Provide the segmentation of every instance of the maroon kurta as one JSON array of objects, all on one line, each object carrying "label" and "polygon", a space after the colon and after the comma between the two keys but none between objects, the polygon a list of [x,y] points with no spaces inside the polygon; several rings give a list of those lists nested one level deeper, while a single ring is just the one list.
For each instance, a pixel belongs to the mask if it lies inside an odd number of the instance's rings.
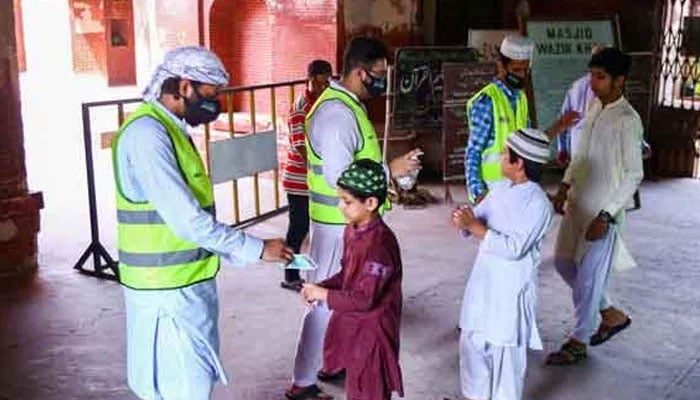
[{"label": "maroon kurta", "polygon": [[389,399],[393,390],[403,397],[403,389],[399,359],[400,325],[402,301],[402,268],[399,245],[393,233],[380,218],[360,229],[349,225],[344,232],[344,252],[341,260],[342,270],[319,285],[329,289],[328,306],[333,311],[326,334],[324,346],[324,371],[333,372],[345,368],[347,373],[346,388],[348,400],[378,400]]}]

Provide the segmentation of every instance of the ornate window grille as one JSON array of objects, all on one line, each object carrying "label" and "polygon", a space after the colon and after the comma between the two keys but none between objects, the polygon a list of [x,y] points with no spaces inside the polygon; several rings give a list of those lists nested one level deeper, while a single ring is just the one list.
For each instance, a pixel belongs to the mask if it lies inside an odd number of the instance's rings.
[{"label": "ornate window grille", "polygon": [[700,110],[700,0],[662,0],[661,29],[657,52],[660,56],[656,70],[656,76],[658,84],[658,104],[668,107],[692,110]]}]

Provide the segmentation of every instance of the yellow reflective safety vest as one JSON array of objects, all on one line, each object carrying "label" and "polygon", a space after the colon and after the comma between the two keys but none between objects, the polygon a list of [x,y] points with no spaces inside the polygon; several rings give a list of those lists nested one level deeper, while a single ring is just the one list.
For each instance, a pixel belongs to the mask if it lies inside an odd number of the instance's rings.
[{"label": "yellow reflective safety vest", "polygon": [[[123,123],[112,143],[112,155],[116,186],[119,263],[118,269],[120,283],[134,289],[173,289],[187,286],[214,278],[219,270],[220,257],[192,243],[177,236],[163,220],[151,203],[130,201],[123,193],[120,179],[117,152],[119,141],[125,129],[134,121],[140,118],[153,118],[165,127],[173,146],[177,162],[185,182],[202,208],[212,213],[214,209],[214,198],[213,187],[198,151],[176,124],[165,112],[152,103],[145,103]],[[135,134],[151,134],[151,132],[139,132]]]},{"label": "yellow reflective safety vest", "polygon": [[[528,118],[529,114],[527,98],[523,90],[520,91],[516,107],[516,112],[514,113],[510,102],[505,94],[495,83],[490,83],[468,100],[467,106],[467,116],[471,115],[470,113],[473,103],[482,96],[486,96],[490,98],[493,106],[494,136],[493,144],[485,150],[482,155],[481,168],[482,179],[486,182],[492,182],[504,179],[500,166],[500,162],[501,156],[505,149],[508,136],[513,132],[519,129],[524,129],[528,127]],[[468,118],[471,126],[471,118]]]},{"label": "yellow reflective safety vest", "polygon": [[[314,104],[306,117],[306,140],[308,167],[307,178],[309,189],[309,209],[310,219],[318,223],[338,225],[345,225],[346,221],[341,211],[338,207],[339,199],[337,191],[328,184],[323,174],[323,160],[314,149],[309,137],[310,127],[310,121],[318,107],[326,101],[340,101],[353,111],[360,133],[362,142],[359,149],[354,155],[354,160],[367,159],[382,163],[381,149],[376,132],[363,107],[358,101],[346,93],[332,87],[327,87]],[[381,208],[389,208],[387,203]]]}]

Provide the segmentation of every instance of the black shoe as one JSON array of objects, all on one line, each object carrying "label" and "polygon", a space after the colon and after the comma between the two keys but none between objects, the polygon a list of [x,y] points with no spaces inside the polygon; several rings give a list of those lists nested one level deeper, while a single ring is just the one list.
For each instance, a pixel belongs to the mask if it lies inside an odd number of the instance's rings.
[{"label": "black shoe", "polygon": [[282,281],[280,284],[281,287],[285,289],[291,290],[296,292],[300,292],[302,288],[302,285],[305,281],[301,279],[299,280],[289,282],[287,281]]}]

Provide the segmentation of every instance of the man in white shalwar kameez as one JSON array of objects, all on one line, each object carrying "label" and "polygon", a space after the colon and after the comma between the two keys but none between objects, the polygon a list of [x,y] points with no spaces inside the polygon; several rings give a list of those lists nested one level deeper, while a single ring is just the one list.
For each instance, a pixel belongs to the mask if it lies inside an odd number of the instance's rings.
[{"label": "man in white shalwar kameez", "polygon": [[466,207],[453,213],[453,223],[462,230],[482,240],[464,295],[460,323],[460,372],[463,397],[469,400],[521,400],[525,374],[528,348],[542,350],[542,345],[536,322],[538,287],[538,269],[541,263],[541,247],[543,238],[551,225],[553,212],[548,196],[538,183],[544,166],[549,157],[549,139],[545,133],[532,129],[522,129],[511,134],[507,140],[507,147],[501,158],[501,170],[509,182],[488,193],[484,200],[472,210]]},{"label": "man in white shalwar kameez", "polygon": [[[592,103],[595,95],[591,87],[591,77],[589,71],[585,75],[575,81],[567,92],[561,110],[561,116],[569,112],[576,111],[580,115],[584,117]],[[575,154],[578,147],[580,134],[585,126],[585,118],[581,118],[571,127],[557,137],[558,151],[557,162],[564,167],[568,165],[573,154]],[[642,145],[643,158],[647,159],[651,157],[651,146],[643,140]],[[591,55],[594,55],[606,47],[597,44],[592,47]]]},{"label": "man in white shalwar kameez", "polygon": [[[219,268],[219,257],[235,260],[238,265],[259,260],[279,261],[292,259],[292,252],[281,239],[261,240],[216,221],[213,211],[213,189],[187,128],[212,121],[219,115],[218,90],[228,83],[229,77],[217,56],[202,47],[183,47],[168,52],[144,93],[144,103],[122,126],[113,144],[119,230],[119,273],[125,299],[128,385],[139,398],[149,400],[208,400],[216,381],[226,382],[225,371],[219,358],[218,301],[215,278]],[[202,207],[205,197],[211,207]]]},{"label": "man in white shalwar kameez", "polygon": [[560,350],[549,355],[546,363],[556,365],[576,363],[586,358],[587,344],[599,345],[630,325],[631,319],[624,313],[613,306],[607,292],[610,271],[630,269],[636,264],[627,250],[622,237],[626,209],[631,206],[633,197],[643,178],[642,154],[639,150],[642,146],[643,127],[639,115],[623,96],[625,80],[630,68],[630,57],[615,49],[607,48],[594,55],[589,65],[591,72],[591,86],[596,95],[586,116],[578,147],[554,201],[556,211],[564,214],[555,249],[555,265],[561,276],[572,289],[576,314],[576,327]]}]

